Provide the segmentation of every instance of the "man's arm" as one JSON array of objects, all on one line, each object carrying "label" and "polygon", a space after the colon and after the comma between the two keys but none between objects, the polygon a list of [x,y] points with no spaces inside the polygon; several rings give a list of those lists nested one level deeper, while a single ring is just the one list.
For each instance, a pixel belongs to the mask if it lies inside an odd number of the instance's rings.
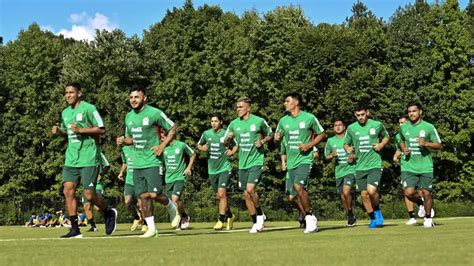
[{"label": "man's arm", "polygon": [[128,165],[125,163],[123,163],[120,170],[119,175],[118,173],[118,178],[120,181],[124,181],[124,178],[123,178],[126,172]]},{"label": "man's arm", "polygon": [[314,147],[322,141],[326,136],[325,132],[322,132],[310,141],[309,143],[305,144],[301,144],[300,146],[300,150],[304,152],[308,151],[309,150]]},{"label": "man's arm", "polygon": [[152,148],[154,153],[156,156],[160,156],[163,152],[166,146],[174,139],[176,132],[176,124],[174,124],[168,132],[166,138],[158,145]]},{"label": "man's arm", "polygon": [[193,153],[190,157],[189,162],[186,168],[184,173],[185,173],[186,176],[191,176],[192,172],[192,168],[195,161],[196,155],[196,153]]}]

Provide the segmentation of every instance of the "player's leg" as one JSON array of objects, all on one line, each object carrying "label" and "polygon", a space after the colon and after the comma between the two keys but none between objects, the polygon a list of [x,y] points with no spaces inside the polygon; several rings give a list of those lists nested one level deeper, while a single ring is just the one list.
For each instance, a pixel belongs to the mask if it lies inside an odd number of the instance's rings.
[{"label": "player's leg", "polygon": [[343,205],[347,213],[348,220],[347,225],[348,227],[354,226],[356,222],[356,218],[353,212],[352,207],[352,186],[354,178],[352,175],[351,176],[342,178],[343,183],[341,191],[341,200],[343,201]]},{"label": "player's leg", "polygon": [[63,171],[63,192],[65,199],[66,207],[69,218],[71,222],[71,228],[69,232],[65,235],[61,236],[63,238],[82,237],[79,228],[78,224],[77,207],[77,202],[75,197],[76,187],[79,182],[80,178],[80,172],[78,168],[64,166]]}]

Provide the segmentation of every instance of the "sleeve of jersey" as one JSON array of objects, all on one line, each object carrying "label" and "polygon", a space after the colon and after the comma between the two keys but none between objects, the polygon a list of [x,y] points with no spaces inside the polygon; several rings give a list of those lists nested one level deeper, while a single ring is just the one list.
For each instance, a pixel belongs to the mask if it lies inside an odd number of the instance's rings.
[{"label": "sleeve of jersey", "polygon": [[380,123],[380,129],[381,127],[380,132],[380,136],[383,138],[387,137],[388,136],[389,136],[388,132],[385,128],[383,124],[384,123]]},{"label": "sleeve of jersey", "polygon": [[66,132],[67,130],[67,128],[64,122],[64,118],[62,113],[61,117],[60,128],[61,131]]},{"label": "sleeve of jersey", "polygon": [[332,151],[331,144],[330,146],[330,141],[328,140],[325,146],[324,153],[325,156],[329,155]]},{"label": "sleeve of jersey", "polygon": [[99,113],[95,107],[91,107],[89,111],[88,112],[89,118],[90,120],[94,126],[95,127],[103,128],[105,127],[102,119]]},{"label": "sleeve of jersey", "polygon": [[398,135],[400,139],[400,143],[405,141],[405,137],[403,133],[403,127],[404,126],[400,127],[398,134]]},{"label": "sleeve of jersey", "polygon": [[127,123],[127,119],[125,119],[125,137],[132,137],[131,130],[130,130],[128,125]]},{"label": "sleeve of jersey", "polygon": [[124,151],[123,150],[122,148],[121,155],[122,164],[127,164],[127,162]]},{"label": "sleeve of jersey", "polygon": [[268,124],[266,121],[266,120],[263,119],[262,122],[262,129],[263,133],[267,136],[270,136],[272,133],[272,129]]},{"label": "sleeve of jersey", "polygon": [[193,149],[188,146],[188,145],[184,143],[184,149],[185,153],[189,156],[191,156],[195,153]]},{"label": "sleeve of jersey", "polygon": [[312,127],[311,127],[315,134],[319,135],[320,134],[324,132],[324,129],[323,128],[316,117],[314,115],[312,118]]},{"label": "sleeve of jersey", "polygon": [[441,143],[441,140],[437,131],[435,127],[433,126],[432,125],[432,129],[430,133],[430,141],[433,142],[437,143]]},{"label": "sleeve of jersey", "polygon": [[201,136],[201,137],[198,142],[197,144],[199,145],[203,145],[207,143],[205,135],[205,131]]},{"label": "sleeve of jersey", "polygon": [[233,132],[234,128],[233,130],[233,122],[231,122],[227,128],[224,135],[224,138],[228,138],[227,137],[230,132]]},{"label": "sleeve of jersey", "polygon": [[346,131],[344,139],[344,144],[350,145],[351,143],[352,145],[352,134],[350,126]]},{"label": "sleeve of jersey", "polygon": [[109,167],[110,165],[107,159],[103,153],[101,153],[101,165],[104,167]]},{"label": "sleeve of jersey", "polygon": [[157,124],[167,132],[174,126],[174,122],[168,118],[164,112],[160,111],[158,111],[156,119],[157,119]]},{"label": "sleeve of jersey", "polygon": [[276,131],[278,133],[284,133],[284,128],[282,123],[282,119],[281,118],[277,126]]},{"label": "sleeve of jersey", "polygon": [[283,140],[280,145],[280,151],[281,155],[285,155],[286,153],[286,144]]}]

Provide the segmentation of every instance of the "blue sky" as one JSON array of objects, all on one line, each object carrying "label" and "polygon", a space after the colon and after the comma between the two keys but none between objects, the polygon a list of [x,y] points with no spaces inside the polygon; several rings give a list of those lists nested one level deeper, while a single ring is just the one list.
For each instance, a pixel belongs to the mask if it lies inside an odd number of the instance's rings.
[{"label": "blue sky", "polygon": [[[184,5],[184,0],[0,0],[0,36],[3,36],[4,43],[16,39],[19,31],[28,27],[31,23],[36,22],[43,28],[51,31],[56,34],[60,34],[78,39],[90,39],[94,37],[94,28],[110,30],[116,28],[123,30],[128,36],[135,34],[140,35],[153,24],[161,21],[167,10]],[[278,6],[287,5],[300,5],[308,18],[315,24],[323,22],[330,23],[342,23],[351,13],[351,7],[356,0],[193,0],[195,8],[204,4],[218,5],[225,11],[229,11],[241,15],[244,11],[254,9],[260,13],[264,13]],[[365,0],[364,2],[375,15],[388,21],[398,7],[415,2],[415,0]],[[459,0],[462,9],[466,7],[468,0]]]}]

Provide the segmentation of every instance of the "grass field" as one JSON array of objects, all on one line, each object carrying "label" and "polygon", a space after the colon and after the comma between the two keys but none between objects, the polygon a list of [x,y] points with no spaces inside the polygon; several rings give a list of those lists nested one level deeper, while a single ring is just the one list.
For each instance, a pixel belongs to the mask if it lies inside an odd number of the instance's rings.
[{"label": "grass field", "polygon": [[82,228],[84,239],[61,239],[57,237],[66,232],[66,228],[26,228],[18,226],[8,226],[0,227],[0,265],[108,265],[112,264],[123,265],[149,265],[153,264],[178,265],[247,265],[251,263],[261,265],[317,265],[326,264],[349,265],[400,265],[404,264],[435,265],[474,264],[474,217],[461,217],[457,218],[436,218],[437,227],[430,229],[425,229],[420,226],[406,226],[402,220],[386,220],[386,227],[378,229],[368,229],[364,220],[353,228],[345,228],[342,221],[329,221],[319,222],[320,232],[312,234],[303,234],[302,230],[296,228],[295,222],[267,222],[264,232],[257,234],[248,234],[249,223],[236,223],[235,230],[228,232],[213,232],[211,223],[191,224],[191,230],[177,231],[169,229],[168,224],[158,224],[159,237],[148,239],[137,238],[138,232],[129,232],[129,225],[121,224],[112,236],[105,236],[103,225],[99,225],[100,232],[88,233]]}]

